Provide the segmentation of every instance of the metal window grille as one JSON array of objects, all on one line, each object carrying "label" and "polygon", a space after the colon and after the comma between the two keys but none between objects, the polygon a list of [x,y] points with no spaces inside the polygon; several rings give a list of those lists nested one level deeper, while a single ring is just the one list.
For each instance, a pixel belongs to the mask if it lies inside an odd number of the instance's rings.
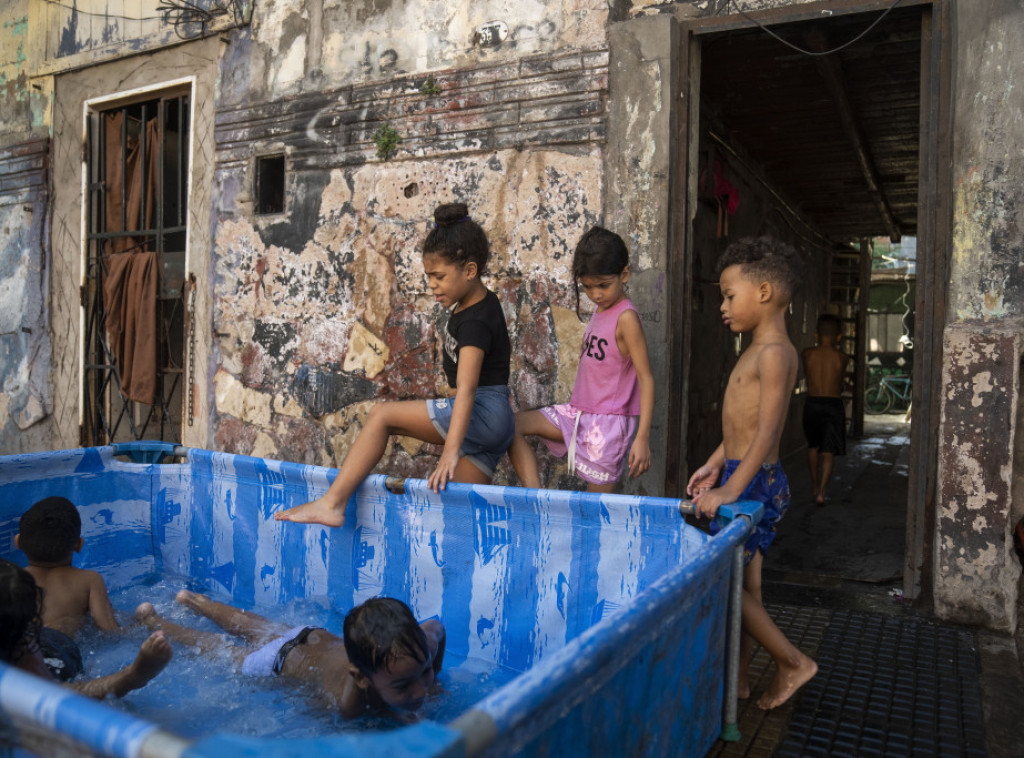
[{"label": "metal window grille", "polygon": [[[87,121],[88,179],[86,203],[87,225],[86,277],[81,293],[85,316],[82,444],[89,446],[143,438],[180,442],[182,423],[185,306],[184,287],[188,196],[189,94],[178,91],[92,113]],[[157,281],[155,303],[147,296],[136,298],[142,307],[155,309],[156,339],[155,371],[156,387],[151,404],[127,398],[122,385],[123,370],[109,341],[108,317],[115,304],[106,301],[104,286],[113,256],[138,252],[155,253]]]}]

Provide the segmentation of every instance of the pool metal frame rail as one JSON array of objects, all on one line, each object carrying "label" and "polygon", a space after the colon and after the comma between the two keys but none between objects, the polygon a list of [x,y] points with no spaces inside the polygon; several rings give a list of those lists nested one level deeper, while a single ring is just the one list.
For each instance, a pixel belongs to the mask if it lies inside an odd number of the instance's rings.
[{"label": "pool metal frame rail", "polygon": [[[554,714],[564,708],[581,676],[601,679],[607,662],[601,652],[611,637],[613,649],[624,650],[636,645],[642,630],[658,626],[658,615],[666,598],[678,591],[676,571],[662,577],[637,598],[638,603],[593,625],[578,637],[575,644],[558,651],[518,677],[512,695],[503,690],[488,696],[447,725],[424,722],[391,733],[405,735],[412,743],[389,739],[376,746],[365,742],[363,733],[316,740],[317,755],[395,755],[397,745],[412,751],[400,750],[403,755],[478,756],[492,752],[498,733],[505,739],[532,730],[529,720],[538,702]],[[176,736],[152,724],[82,696],[62,686],[0,663],[0,710],[19,725],[34,724],[52,733],[59,731],[94,754],[114,758],[188,758],[192,756],[235,755],[248,740],[235,735],[218,735],[196,743]],[[737,700],[744,542],[764,512],[760,503],[745,501],[721,507],[717,518],[723,529],[705,548],[713,559],[731,550],[727,629],[726,675],[720,740],[738,741]],[[159,441],[114,444],[114,454],[139,463],[156,463],[168,457],[185,457],[189,448]],[[290,740],[277,744],[263,740],[251,743],[261,756],[298,755],[305,740]],[[692,503],[679,500],[681,516],[695,513]],[[514,752],[514,745],[503,744],[499,753]]]},{"label": "pool metal frame rail", "polygon": [[[609,617],[589,628],[577,640],[582,650],[565,648],[519,676],[516,697],[508,702],[500,694],[492,695],[452,721],[449,726],[462,734],[467,758],[488,754],[500,733],[505,740],[536,708],[522,709],[523,702],[549,701],[552,709],[559,710],[558,699],[571,697],[570,691],[580,676],[599,676],[603,661],[587,655],[588,650],[597,650],[596,642],[603,640],[603,646],[615,649],[628,649],[637,632],[656,619],[651,617],[661,606],[659,601],[674,585],[674,574],[668,574],[645,591],[643,599],[620,615]],[[716,520],[725,527],[706,549],[719,553],[731,549],[731,564],[728,603],[728,636],[726,652],[726,673],[721,740],[733,743],[741,738],[738,726],[738,690],[744,545],[746,538],[763,516],[763,505],[753,501],[743,501],[721,506]],[[694,515],[696,511],[691,501],[680,501],[680,515]]]}]

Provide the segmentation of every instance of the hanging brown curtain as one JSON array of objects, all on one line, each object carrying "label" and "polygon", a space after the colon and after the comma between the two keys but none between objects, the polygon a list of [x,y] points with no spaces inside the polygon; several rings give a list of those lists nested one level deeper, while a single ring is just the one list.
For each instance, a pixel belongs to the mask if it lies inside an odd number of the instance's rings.
[{"label": "hanging brown curtain", "polygon": [[[130,400],[150,404],[156,402],[158,354],[157,302],[159,283],[159,254],[151,249],[148,236],[110,238],[104,257],[106,271],[103,286],[107,340],[119,371],[122,394]],[[144,131],[146,169],[143,173],[142,144],[137,130],[127,129],[127,145],[122,146],[122,125],[124,110],[105,114],[105,178],[106,232],[132,231],[151,228],[156,195],[159,154],[157,118],[148,120]],[[125,205],[122,219],[122,186],[125,182]],[[139,221],[144,199],[144,218]],[[127,155],[122,164],[122,149]]]}]

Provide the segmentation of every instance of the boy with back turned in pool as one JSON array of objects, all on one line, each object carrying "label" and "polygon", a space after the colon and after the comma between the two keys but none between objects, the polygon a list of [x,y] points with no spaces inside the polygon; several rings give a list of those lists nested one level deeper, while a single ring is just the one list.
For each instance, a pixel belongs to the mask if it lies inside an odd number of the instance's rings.
[{"label": "boy with back turned in pool", "polygon": [[[342,639],[323,628],[289,626],[184,589],[177,594],[176,602],[213,621],[228,633],[241,637],[249,645],[228,647],[245,676],[278,676],[313,686],[329,708],[336,709],[347,719],[393,707],[403,720],[410,720],[428,696],[440,690],[435,679],[442,666],[446,640],[444,626],[435,618],[418,623],[406,604],[394,598],[375,597],[352,609],[345,617]],[[225,647],[223,635],[187,628],[162,618],[150,602],[139,604],[135,618],[151,629],[164,631],[172,640],[197,648],[203,655]]]},{"label": "boy with back turned in pool", "polygon": [[89,616],[101,631],[115,631],[120,629],[110,602],[104,579],[98,572],[74,567],[73,556],[82,549],[81,518],[74,504],[65,498],[54,496],[39,500],[21,516],[14,544],[26,554],[28,566],[26,570],[46,596],[42,608],[42,625],[38,642],[51,671],[58,679],[69,680],[82,671],[81,655],[73,639]]},{"label": "boy with back turned in pool", "polygon": [[794,249],[770,238],[746,238],[730,245],[718,261],[724,323],[735,333],[749,333],[753,337],[730,374],[722,409],[723,440],[704,465],[691,476],[687,488],[700,515],[713,518],[721,505],[741,500],[757,500],[764,504],[764,515],[745,545],[742,608],[743,639],[741,645],[739,696],[750,697],[748,670],[755,641],[761,644],[777,663],[777,674],[757,704],[764,710],[781,705],[818,672],[815,662],[792,645],[770,618],[761,600],[761,570],[765,551],[775,535],[775,524],[784,514],[790,502],[788,482],[779,461],[780,440],[797,371],[799,357],[787,334],[785,314],[800,276],[801,263]]}]

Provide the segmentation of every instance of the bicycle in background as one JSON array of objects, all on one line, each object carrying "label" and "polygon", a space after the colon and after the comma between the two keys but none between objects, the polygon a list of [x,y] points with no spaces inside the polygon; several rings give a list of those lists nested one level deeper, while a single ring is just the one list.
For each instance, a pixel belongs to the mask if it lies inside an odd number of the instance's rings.
[{"label": "bicycle in background", "polygon": [[890,412],[898,403],[900,407],[896,410],[907,410],[910,406],[912,395],[912,377],[908,375],[893,376],[882,374],[866,389],[865,404],[866,412],[872,414],[882,414]]}]

